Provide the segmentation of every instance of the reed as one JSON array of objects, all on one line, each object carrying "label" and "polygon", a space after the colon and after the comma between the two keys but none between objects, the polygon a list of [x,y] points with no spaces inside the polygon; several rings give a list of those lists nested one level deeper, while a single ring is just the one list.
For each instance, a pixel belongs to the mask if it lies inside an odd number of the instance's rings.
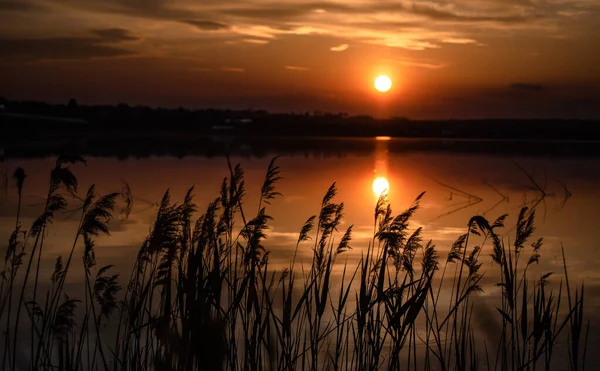
[{"label": "reed", "polygon": [[[21,193],[26,179],[23,168],[15,172],[19,203],[14,231],[10,236],[0,288],[0,323],[3,329],[2,368],[8,370],[254,370],[523,370],[550,369],[561,364],[555,355],[558,342],[567,342],[569,370],[584,370],[589,325],[584,316],[584,286],[572,288],[563,249],[563,274],[557,289],[550,288],[551,274],[535,275],[529,268],[540,261],[543,239],[531,241],[535,230],[535,210],[523,208],[519,214],[513,238],[501,238],[506,214],[492,221],[475,215],[465,224],[465,233],[454,242],[446,259],[441,260],[433,242],[424,239],[422,228],[413,229],[410,221],[419,208],[423,193],[407,209],[395,214],[385,196],[380,197],[373,210],[373,239],[365,246],[353,246],[352,226],[340,231],[345,205],[338,201],[335,182],[323,196],[320,210],[302,225],[289,266],[272,268],[266,246],[269,224],[273,222],[269,212],[270,202],[281,195],[276,191],[281,172],[275,157],[268,166],[255,213],[244,209],[246,195],[243,168],[229,164],[229,176],[222,181],[218,195],[198,217],[192,187],[181,202],[174,201],[169,189],[164,194],[148,237],[142,242],[128,278],[122,279],[113,266],[97,267],[95,238],[107,234],[120,194],[98,195],[94,185],[88,189],[79,208],[79,221],[67,258],[58,257],[52,277],[42,277],[40,267],[45,237],[54,217],[67,209],[67,195],[78,195],[77,180],[68,165],[85,162],[79,157],[60,157],[52,171],[44,211],[24,233],[20,219]],[[484,343],[476,322],[483,284],[482,259],[489,255],[498,272],[500,291],[493,314],[500,325]],[[69,274],[78,263],[85,275],[79,291],[69,296],[64,287]],[[350,265],[344,254],[360,247],[361,257],[357,265]],[[133,198],[127,185],[122,214],[128,215]],[[27,360],[17,355],[25,343],[31,349]],[[313,252],[310,260],[299,259],[301,250]],[[40,282],[49,280],[50,288],[43,288]]]}]

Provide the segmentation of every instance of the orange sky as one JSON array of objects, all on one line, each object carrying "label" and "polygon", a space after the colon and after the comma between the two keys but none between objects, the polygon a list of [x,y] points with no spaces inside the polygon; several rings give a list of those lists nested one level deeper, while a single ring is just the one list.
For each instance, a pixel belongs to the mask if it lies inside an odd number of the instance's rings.
[{"label": "orange sky", "polygon": [[[73,96],[84,104],[123,102],[164,106],[252,108],[276,111],[303,111],[322,110],[417,118],[526,117],[567,117],[600,118],[600,47],[598,43],[600,3],[595,0],[468,0],[446,1],[394,0],[267,1],[251,0],[0,0],[0,94],[10,99],[36,99],[61,103]],[[394,88],[387,94],[376,93],[371,83],[378,74],[388,74],[394,81]]]}]

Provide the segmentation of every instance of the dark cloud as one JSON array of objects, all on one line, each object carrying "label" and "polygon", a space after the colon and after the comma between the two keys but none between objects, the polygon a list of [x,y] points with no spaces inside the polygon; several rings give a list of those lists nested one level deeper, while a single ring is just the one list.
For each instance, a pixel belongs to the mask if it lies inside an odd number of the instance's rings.
[{"label": "dark cloud", "polygon": [[31,10],[37,8],[36,4],[31,3],[26,0],[0,0],[0,10],[17,11],[26,11]]},{"label": "dark cloud", "polygon": [[413,22],[391,21],[384,21],[375,23],[366,21],[362,21],[353,23],[353,26],[357,27],[373,29],[378,30],[405,30],[422,29],[424,25],[422,22]]},{"label": "dark cloud", "polygon": [[185,20],[183,22],[193,26],[197,28],[198,29],[205,31],[212,31],[228,29],[229,27],[228,25],[221,23],[212,21],[200,20]]},{"label": "dark cloud", "polygon": [[510,85],[510,88],[515,90],[528,91],[541,91],[545,89],[545,87],[541,85],[524,83],[515,83]]},{"label": "dark cloud", "polygon": [[276,20],[295,18],[303,15],[308,14],[308,10],[301,6],[285,6],[283,7],[255,7],[241,8],[227,9],[222,11],[223,14],[249,18]]},{"label": "dark cloud", "polygon": [[95,38],[74,38],[46,38],[14,39],[0,38],[0,52],[1,58],[18,58],[45,59],[86,59],[100,57],[114,57],[132,54],[132,52],[128,50],[103,44],[106,40]]},{"label": "dark cloud", "polygon": [[220,12],[223,14],[240,17],[276,21],[296,18],[308,15],[318,9],[329,13],[348,14],[368,14],[380,10],[402,7],[401,5],[378,4],[366,7],[354,7],[336,3],[323,2],[321,3],[309,3],[299,4],[277,5],[259,5],[225,9]]},{"label": "dark cloud", "polygon": [[113,42],[132,41],[139,40],[139,37],[132,34],[129,30],[121,28],[108,28],[106,29],[100,29],[92,30],[91,33],[95,35],[108,42]]},{"label": "dark cloud", "polygon": [[21,58],[25,58],[37,60],[42,59],[50,59],[54,60],[65,59],[87,59],[101,57],[113,57],[133,54],[128,50],[106,44],[139,40],[139,38],[128,30],[123,28],[107,28],[105,29],[94,29],[89,32],[96,37],[60,37],[38,38],[0,38],[0,53],[2,59]]},{"label": "dark cloud", "polygon": [[103,1],[109,4],[113,3],[123,8],[136,13],[145,14],[158,14],[165,13],[168,7],[169,3],[173,4],[171,0],[110,0],[106,1],[107,0]]},{"label": "dark cloud", "polygon": [[123,232],[131,230],[130,226],[134,226],[140,224],[140,221],[131,219],[120,220],[118,219],[113,219],[112,221],[108,223],[109,230],[113,233],[118,232]]},{"label": "dark cloud", "polygon": [[228,8],[221,11],[222,14],[241,17],[276,21],[297,18],[308,15],[317,10],[321,10],[327,13],[346,14],[362,14],[367,15],[375,12],[384,11],[396,11],[405,10],[404,6],[395,3],[389,4],[388,3],[374,4],[367,6],[349,6],[338,3],[324,2],[281,5],[265,4],[234,8]]},{"label": "dark cloud", "polygon": [[428,5],[415,4],[406,10],[414,14],[424,16],[439,21],[471,22],[474,23],[480,22],[485,23],[485,22],[502,23],[521,23],[530,20],[530,18],[521,16],[500,16],[496,17],[492,16],[478,16],[464,15],[441,9]]},{"label": "dark cloud", "polygon": [[190,11],[176,6],[178,2],[171,0],[81,0],[69,4],[74,7],[89,9],[99,11],[145,18],[165,20],[172,20],[185,19],[190,17]]},{"label": "dark cloud", "polygon": [[336,3],[323,2],[323,3],[292,4],[281,6],[256,6],[237,8],[231,8],[223,10],[222,13],[228,15],[251,18],[273,20],[282,20],[300,17],[319,9],[329,13],[348,14],[364,14],[366,15],[379,12],[397,13],[398,12],[417,15],[429,18],[438,21],[473,23],[504,23],[508,24],[525,22],[534,18],[539,18],[539,16],[527,17],[519,15],[509,16],[478,16],[466,14],[462,14],[430,5],[422,4],[417,4],[409,6],[393,2],[385,2],[363,6],[349,6]]},{"label": "dark cloud", "polygon": [[[156,20],[166,21],[181,22],[189,24],[203,30],[212,30],[228,28],[228,26],[222,23],[204,20],[206,15],[191,10],[181,6],[181,2],[174,0],[80,0],[69,2],[68,6],[75,8],[84,9],[96,12],[109,13]],[[220,6],[222,0],[203,0],[202,5],[207,6],[219,4]],[[228,4],[236,4],[240,0],[229,0]],[[1,1],[20,1],[18,0],[0,0]]]},{"label": "dark cloud", "polygon": [[[8,223],[8,219],[13,221],[17,214],[17,205],[16,201],[10,200],[3,200],[0,203],[0,222],[4,223]],[[21,209],[20,217],[26,219],[34,219],[38,217],[42,214],[43,210],[43,205],[36,206],[32,206],[24,205]],[[5,218],[5,221],[1,220]]]}]

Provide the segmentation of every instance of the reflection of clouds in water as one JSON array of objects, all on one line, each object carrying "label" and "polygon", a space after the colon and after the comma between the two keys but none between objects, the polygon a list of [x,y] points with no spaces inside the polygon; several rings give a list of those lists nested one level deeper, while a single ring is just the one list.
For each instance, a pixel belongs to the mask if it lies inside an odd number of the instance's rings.
[{"label": "reflection of clouds in water", "polygon": [[[16,218],[17,208],[17,202],[16,197],[6,199],[0,206],[0,218]],[[43,211],[44,203],[34,206],[30,206],[22,202],[21,209],[21,218],[35,218],[39,216]]]},{"label": "reflection of clouds in water", "polygon": [[131,230],[131,226],[135,226],[141,224],[142,224],[140,220],[137,220],[133,218],[125,219],[126,220],[121,220],[114,218],[109,222],[108,221],[107,225],[111,233],[119,232],[123,232]]},{"label": "reflection of clouds in water", "polygon": [[268,240],[275,240],[273,239],[280,240],[286,243],[294,243],[298,240],[299,234],[300,233],[290,232],[281,232],[269,231],[267,232]]},{"label": "reflection of clouds in water", "polygon": [[[505,230],[508,238],[514,234],[508,230],[514,226],[521,204],[535,199],[539,192],[531,188],[531,183],[510,158],[499,156],[481,156],[435,153],[396,153],[388,150],[391,142],[375,141],[375,168],[389,172],[388,179],[395,188],[391,195],[394,214],[404,211],[420,192],[426,190],[420,209],[411,223],[411,231],[423,225],[423,241],[433,239],[443,262],[453,241],[466,230],[466,222],[476,213],[484,213],[502,198],[487,182],[511,201],[491,210],[486,217],[491,220],[504,213],[509,212]],[[339,241],[347,225],[354,224],[352,248],[338,259],[338,266],[347,259],[354,264],[366,250],[373,236],[373,194],[370,188],[375,177],[373,157],[350,156],[343,160],[336,159],[318,160],[299,158],[282,158],[284,175],[280,190],[285,196],[268,211],[275,216],[265,246],[271,251],[274,265],[289,264],[300,229],[307,217],[315,213],[328,186],[334,181],[339,181],[340,195],[338,200],[346,203],[344,225],[336,235],[335,241]],[[124,162],[108,159],[90,159],[88,166],[73,169],[80,180],[82,194],[91,182],[98,182],[99,193],[118,190],[122,187],[121,178],[130,181],[133,196],[148,202],[134,200],[134,208],[126,222],[111,222],[112,237],[98,239],[97,259],[113,259],[118,268],[132,260],[156,218],[156,204],[169,186],[173,189],[174,199],[180,201],[194,179],[190,179],[190,173],[199,179],[195,200],[199,206],[196,218],[204,212],[205,204],[217,195],[221,178],[212,174],[227,175],[226,165],[222,158],[213,159],[187,158],[179,160],[167,157],[148,160],[131,160]],[[560,245],[563,241],[574,279],[599,276],[594,270],[600,253],[596,247],[596,216],[600,203],[597,186],[600,175],[597,159],[572,159],[514,158],[526,171],[532,171],[536,182],[545,184],[544,168],[548,175],[547,194],[556,194],[554,198],[547,196],[548,216],[544,223],[541,208],[537,220],[537,235],[545,238],[539,270],[562,273],[562,263],[559,258]],[[60,216],[49,230],[47,253],[51,255],[48,261],[52,262],[58,252],[63,253],[72,242],[76,226],[73,221],[63,221]],[[28,174],[25,184],[25,195],[44,195],[47,188],[47,176],[53,165],[49,160],[30,160],[24,167]],[[480,204],[445,217],[433,223],[425,223],[443,213],[451,204],[448,190],[438,186],[431,177],[483,199]],[[0,209],[0,239],[6,241],[14,226],[16,211],[16,193],[12,188]],[[258,192],[249,188],[260,186],[268,162],[262,161],[245,161],[249,199]],[[43,196],[29,200],[39,206],[24,206],[22,213],[24,229],[28,229],[34,219],[42,212]],[[301,243],[298,250],[303,259],[312,257],[313,240]],[[553,212],[562,200],[564,189],[561,181],[574,195],[559,212]],[[100,179],[97,174],[112,174],[110,178]],[[498,274],[485,262],[491,276]],[[364,174],[364,184],[358,181],[357,174]],[[80,203],[70,201],[70,209]],[[456,194],[452,201],[460,201]],[[481,254],[487,256],[489,249]]]},{"label": "reflection of clouds in water", "polygon": [[128,244],[121,244],[117,245],[107,244],[99,245],[98,248],[97,255],[100,251],[100,259],[96,259],[99,263],[104,261],[109,262],[113,264],[120,269],[121,266],[115,263],[120,262],[125,264],[127,263],[131,263],[132,251],[136,254],[141,247],[142,243],[134,243]]},{"label": "reflection of clouds in water", "polygon": [[308,200],[308,198],[307,196],[299,195],[285,195],[283,198],[283,202],[287,203],[291,203],[295,202]]},{"label": "reflection of clouds in water", "polygon": [[451,235],[455,237],[457,237],[462,234],[466,232],[466,227],[464,228],[442,227],[444,228],[434,229],[434,234],[444,236]]}]

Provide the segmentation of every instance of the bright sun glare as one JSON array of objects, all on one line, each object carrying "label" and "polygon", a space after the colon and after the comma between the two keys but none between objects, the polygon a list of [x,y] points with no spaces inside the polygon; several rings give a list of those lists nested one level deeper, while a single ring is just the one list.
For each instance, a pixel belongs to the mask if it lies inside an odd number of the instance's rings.
[{"label": "bright sun glare", "polygon": [[373,191],[377,197],[381,196],[383,194],[387,194],[389,190],[389,184],[388,180],[384,177],[377,177],[373,182],[373,183],[372,187]]},{"label": "bright sun glare", "polygon": [[387,76],[382,75],[376,78],[374,84],[376,89],[381,92],[387,92],[392,87],[392,83],[391,79]]}]

